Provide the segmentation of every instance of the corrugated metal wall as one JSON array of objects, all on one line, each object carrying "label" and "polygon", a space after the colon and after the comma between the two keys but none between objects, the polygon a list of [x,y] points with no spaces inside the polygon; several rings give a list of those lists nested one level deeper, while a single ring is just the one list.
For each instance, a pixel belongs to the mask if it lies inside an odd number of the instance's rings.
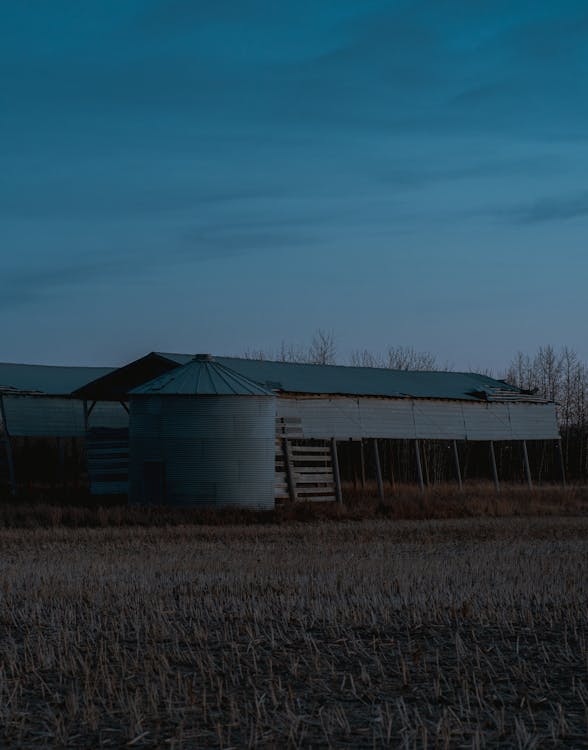
[{"label": "corrugated metal wall", "polygon": [[[76,437],[84,436],[85,432],[83,400],[58,397],[10,394],[3,396],[8,430],[12,436]],[[92,410],[89,421],[89,427],[110,427],[115,429],[128,427],[128,414],[119,402],[98,402]]]},{"label": "corrugated metal wall", "polygon": [[166,504],[186,506],[209,505],[240,505],[245,507],[272,508],[274,503],[275,445],[275,401],[274,397],[234,396],[204,396],[200,397],[164,396],[135,396],[131,400],[130,445],[130,501],[140,504],[155,496],[157,490],[145,484],[161,481],[164,495],[160,500]]},{"label": "corrugated metal wall", "polygon": [[72,399],[56,397],[4,395],[4,401],[8,431],[13,436],[75,437],[84,435],[84,420],[83,405],[81,401]]},{"label": "corrugated metal wall", "polygon": [[488,440],[546,440],[559,438],[554,404],[512,403],[474,403],[454,401],[377,399],[373,398],[278,398],[277,403],[277,417],[282,418],[300,417],[304,437],[322,439],[333,437],[341,439],[370,437],[400,439],[414,438],[427,439]]}]

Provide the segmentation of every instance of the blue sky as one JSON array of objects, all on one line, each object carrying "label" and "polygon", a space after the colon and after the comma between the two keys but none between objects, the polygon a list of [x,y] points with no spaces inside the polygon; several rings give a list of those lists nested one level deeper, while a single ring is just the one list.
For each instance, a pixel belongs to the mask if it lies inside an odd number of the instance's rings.
[{"label": "blue sky", "polygon": [[409,1],[329,0],[267,2],[239,0],[51,0],[0,1],[0,319],[3,331],[0,360],[92,364],[119,364],[152,349],[238,354],[249,348],[275,349],[282,342],[305,343],[317,327],[334,331],[343,362],[352,349],[411,345],[457,367],[502,367],[517,350],[531,351],[542,343],[569,344],[587,359],[586,312],[588,197],[588,8],[583,2],[442,0]]}]

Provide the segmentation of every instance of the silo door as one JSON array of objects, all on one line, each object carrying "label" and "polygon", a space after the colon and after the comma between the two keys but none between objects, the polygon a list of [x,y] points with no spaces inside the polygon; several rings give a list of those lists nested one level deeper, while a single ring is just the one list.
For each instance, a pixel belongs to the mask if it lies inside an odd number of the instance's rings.
[{"label": "silo door", "polygon": [[159,506],[164,504],[165,500],[165,464],[161,461],[145,461],[143,465],[143,492],[145,504]]}]

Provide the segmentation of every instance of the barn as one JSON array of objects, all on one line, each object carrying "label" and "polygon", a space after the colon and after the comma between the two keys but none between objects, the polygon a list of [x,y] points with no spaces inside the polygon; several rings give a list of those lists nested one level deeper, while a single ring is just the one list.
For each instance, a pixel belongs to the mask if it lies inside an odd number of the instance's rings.
[{"label": "barn", "polygon": [[[90,382],[105,376],[115,369],[106,367],[72,367],[26,364],[0,363],[0,476],[8,479],[13,494],[16,489],[15,452],[20,455],[22,465],[30,466],[32,455],[55,453],[56,463],[62,463],[69,451],[92,452],[91,434],[99,435],[105,430],[112,437],[112,430],[117,431],[124,443],[128,445],[128,416],[124,403],[103,401],[90,408],[87,403],[73,394],[77,389]],[[126,478],[119,489],[126,493]],[[41,450],[33,450],[40,445]]]},{"label": "barn", "polygon": [[[518,444],[527,483],[532,481],[527,442],[549,442],[560,448],[555,405],[501,381],[476,373],[402,371],[372,368],[306,364],[199,355],[208,367],[226,368],[233,378],[245,378],[247,382],[274,395],[275,439],[275,499],[341,499],[340,452],[351,442],[370,447],[380,494],[384,494],[379,441],[403,441],[412,445],[416,479],[422,488],[427,480],[422,458],[422,443],[445,441],[452,449],[456,482],[463,482],[458,449],[461,444],[485,444],[492,477],[498,489],[499,481],[494,444]],[[147,393],[161,403],[153,409],[168,409],[163,392],[196,368],[193,355],[155,352],[104,375],[76,390],[75,397],[97,406],[103,401],[130,403],[130,460],[134,500],[147,496],[160,502],[175,502],[165,491],[166,464],[164,431],[158,436],[159,448],[149,457],[136,447],[140,428],[134,429],[133,415]],[[200,401],[223,394],[201,393],[195,385],[193,391],[173,393],[185,402]],[[215,503],[214,482],[202,479],[211,488],[208,494],[193,492],[193,502]],[[227,471],[237,456],[226,451]],[[190,471],[191,452],[187,447],[185,473]]]}]

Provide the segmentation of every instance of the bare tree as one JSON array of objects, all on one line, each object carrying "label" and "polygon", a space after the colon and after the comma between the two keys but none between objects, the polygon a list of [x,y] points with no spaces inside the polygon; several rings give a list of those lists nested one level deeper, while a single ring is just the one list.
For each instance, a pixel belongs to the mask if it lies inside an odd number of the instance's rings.
[{"label": "bare tree", "polygon": [[268,360],[286,362],[313,364],[336,364],[336,347],[334,333],[317,328],[308,346],[302,346],[282,341],[278,350],[249,349],[244,352],[243,357],[249,359]]},{"label": "bare tree", "polygon": [[389,347],[385,355],[378,353],[375,354],[366,349],[353,351],[350,358],[350,362],[353,366],[366,367],[372,367],[405,370],[423,370],[430,371],[439,369],[435,355],[427,352],[419,352],[412,347],[400,346]]},{"label": "bare tree", "polygon": [[437,369],[437,365],[436,356],[428,352],[418,352],[413,347],[401,346],[397,346],[388,348],[387,357],[387,367],[392,369],[407,370],[420,370],[431,371]]},{"label": "bare tree", "polygon": [[532,389],[534,381],[534,377],[532,365],[529,356],[519,351],[508,366],[504,379],[509,383],[519,388],[526,390]]},{"label": "bare tree", "polygon": [[328,332],[322,329],[318,329],[313,336],[307,355],[307,361],[312,364],[336,364],[336,346],[333,332]]},{"label": "bare tree", "polygon": [[366,349],[361,350],[356,350],[351,353],[350,360],[350,365],[357,367],[362,367],[383,368],[386,366],[385,359],[379,354],[374,354]]}]

